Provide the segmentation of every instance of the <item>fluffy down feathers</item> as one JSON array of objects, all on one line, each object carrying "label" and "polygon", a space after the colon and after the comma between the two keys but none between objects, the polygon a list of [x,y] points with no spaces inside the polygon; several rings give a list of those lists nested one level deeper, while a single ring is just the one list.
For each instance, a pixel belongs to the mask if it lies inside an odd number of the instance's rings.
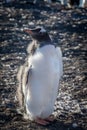
[{"label": "fluffy down feathers", "polygon": [[31,68],[31,73],[29,77],[28,75],[28,81],[26,85],[26,88],[24,93],[26,93],[25,96],[26,111],[30,119],[35,119],[37,117],[46,118],[50,115],[51,115],[54,109],[54,104],[57,97],[57,96],[59,81],[63,73],[62,56],[60,48],[56,48],[52,45],[48,45],[38,49],[37,50],[34,55],[29,57],[28,62],[29,62],[29,66],[33,66]]}]

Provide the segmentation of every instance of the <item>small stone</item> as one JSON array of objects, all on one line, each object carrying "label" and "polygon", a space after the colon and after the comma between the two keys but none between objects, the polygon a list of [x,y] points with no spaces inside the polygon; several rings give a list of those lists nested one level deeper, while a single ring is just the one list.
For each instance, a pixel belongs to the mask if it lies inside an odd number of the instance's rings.
[{"label": "small stone", "polygon": [[79,126],[75,123],[73,123],[72,126],[74,128],[78,127]]}]

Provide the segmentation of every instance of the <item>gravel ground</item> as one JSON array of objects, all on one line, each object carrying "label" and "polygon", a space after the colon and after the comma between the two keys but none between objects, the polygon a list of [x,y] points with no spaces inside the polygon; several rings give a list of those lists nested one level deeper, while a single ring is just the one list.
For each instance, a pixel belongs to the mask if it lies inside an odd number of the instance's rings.
[{"label": "gravel ground", "polygon": [[[0,8],[0,26],[1,24],[0,31],[1,35],[0,36],[0,129],[3,130],[37,130],[35,129],[42,130],[87,130],[87,14],[87,9],[80,9],[76,8],[70,9],[64,9],[58,4],[46,5],[48,4],[38,4],[34,5],[30,3],[26,3],[26,0],[21,2],[7,5],[3,2],[0,2],[1,7]],[[40,126],[28,120],[23,119],[22,115],[17,113],[16,109],[17,109],[18,104],[15,98],[16,91],[18,84],[16,77],[18,70],[19,66],[24,63],[25,59],[27,55],[26,49],[31,40],[30,36],[26,35],[23,31],[23,29],[28,27],[31,28],[38,25],[44,26],[48,31],[51,37],[56,45],[61,47],[63,54],[64,72],[63,77],[60,84],[60,88],[55,106],[55,110],[54,113],[57,117],[55,122],[46,127]]]}]

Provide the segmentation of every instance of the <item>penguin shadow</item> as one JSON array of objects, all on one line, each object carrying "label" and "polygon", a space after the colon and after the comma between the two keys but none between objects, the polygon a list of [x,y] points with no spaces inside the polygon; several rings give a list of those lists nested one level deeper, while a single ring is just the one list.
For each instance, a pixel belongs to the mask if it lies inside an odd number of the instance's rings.
[{"label": "penguin shadow", "polygon": [[[35,123],[36,122],[31,123],[33,122],[30,123],[30,127],[34,129],[47,130],[86,130],[82,128],[83,127],[77,126],[76,125],[76,124],[72,122],[70,123],[63,123],[65,122],[61,120],[60,122],[59,119],[57,119],[53,122],[52,122],[49,124],[45,126],[40,125]],[[68,122],[68,121],[67,120],[67,122]]]},{"label": "penguin shadow", "polygon": [[50,123],[50,124],[45,126],[41,125],[38,124],[33,121],[27,120],[29,119],[24,119],[22,115],[23,114],[18,113],[16,110],[16,103],[15,105],[11,102],[9,103],[4,106],[2,106],[2,114],[0,114],[1,128],[3,128],[4,127],[5,129],[5,126],[9,128],[9,124],[8,124],[10,121],[10,127],[14,128],[13,127],[12,123],[13,124],[14,122],[15,126],[15,130],[17,128],[19,130],[19,129],[23,129],[30,130],[30,129],[35,130],[86,130],[81,127],[76,124],[78,123],[75,123],[75,119],[78,115],[78,119],[80,115],[81,116],[82,115],[76,114],[70,115],[73,116],[74,120],[67,119],[66,120],[62,114],[60,118],[60,116],[55,119],[55,121],[51,122]]}]

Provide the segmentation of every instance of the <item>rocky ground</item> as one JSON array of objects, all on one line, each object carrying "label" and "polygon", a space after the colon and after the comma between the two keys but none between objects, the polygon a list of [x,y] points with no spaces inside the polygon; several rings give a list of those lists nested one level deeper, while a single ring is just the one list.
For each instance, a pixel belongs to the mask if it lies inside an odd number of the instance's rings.
[{"label": "rocky ground", "polygon": [[[0,31],[1,35],[0,36],[0,129],[3,130],[37,130],[35,129],[42,130],[87,130],[87,14],[87,9],[77,9],[79,8],[67,9],[61,8],[60,4],[54,4],[50,5],[46,4],[38,4],[34,5],[30,3],[26,3],[26,1],[21,1],[23,2],[18,2],[14,4],[5,4],[4,2],[0,2],[0,26],[1,24]],[[23,119],[22,115],[18,114],[16,110],[17,108],[17,103],[15,100],[15,95],[18,83],[16,77],[17,72],[19,67],[24,61],[27,55],[26,49],[28,45],[31,40],[30,36],[26,35],[23,31],[23,29],[28,27],[31,28],[38,25],[44,26],[48,31],[55,44],[61,47],[63,54],[64,74],[60,84],[60,88],[55,106],[55,110],[54,113],[57,117],[55,122],[46,127],[40,126],[28,120]]]}]

